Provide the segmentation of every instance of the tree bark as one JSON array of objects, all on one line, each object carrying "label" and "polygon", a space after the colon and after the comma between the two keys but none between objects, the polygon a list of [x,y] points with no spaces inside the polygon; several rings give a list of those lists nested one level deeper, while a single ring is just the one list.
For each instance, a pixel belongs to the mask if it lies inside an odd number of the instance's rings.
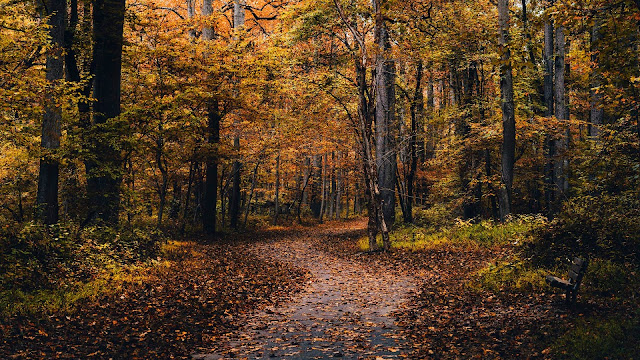
[{"label": "tree bark", "polygon": [[277,226],[277,222],[280,209],[279,202],[280,179],[280,164],[281,160],[280,158],[280,154],[278,154],[276,160],[276,172],[275,189],[274,210],[274,217],[273,224]]},{"label": "tree bark", "polygon": [[[193,19],[195,16],[195,3],[194,5],[195,0],[186,0],[187,10],[187,15],[189,19]],[[194,40],[196,36],[196,32],[195,28],[190,28],[188,32],[189,34],[189,38]]]},{"label": "tree bark", "polygon": [[93,34],[94,38],[93,59],[95,68],[93,94],[95,100],[93,104],[93,127],[91,135],[91,158],[86,162],[87,174],[87,188],[92,213],[105,222],[111,224],[117,224],[120,204],[120,188],[122,180],[122,156],[116,145],[120,140],[107,123],[121,114],[121,77],[125,0],[95,0],[93,7]]},{"label": "tree bark", "polygon": [[[555,35],[555,46],[556,50],[554,75],[555,97],[555,115],[558,120],[569,120],[569,115],[565,82],[566,68],[565,55],[566,51],[566,41],[563,27],[559,26],[556,30]],[[555,150],[557,157],[554,166],[555,189],[559,196],[556,197],[556,202],[560,201],[560,198],[566,196],[569,187],[568,182],[568,159],[566,153],[568,149],[568,125],[567,128],[567,134],[562,134],[560,138],[555,141]]]},{"label": "tree bark", "polygon": [[423,63],[419,59],[416,68],[416,81],[414,94],[411,106],[411,130],[409,142],[410,150],[410,166],[407,178],[407,197],[405,201],[405,206],[406,210],[404,214],[404,223],[413,223],[413,211],[414,193],[418,161],[418,141],[417,141],[419,125],[423,110],[422,80],[423,74]]},{"label": "tree bark", "polygon": [[[204,197],[202,205],[202,220],[204,232],[209,235],[215,235],[216,231],[217,202],[218,172],[218,160],[217,149],[210,149],[207,155],[206,166],[206,180],[204,193]],[[208,110],[208,122],[207,126],[208,140],[208,144],[213,147],[220,141],[220,125],[221,119],[219,112],[217,100],[211,99]]]},{"label": "tree bark", "polygon": [[500,215],[501,221],[505,221],[506,216],[511,213],[513,174],[515,159],[515,147],[516,135],[514,105],[513,80],[512,75],[511,55],[509,47],[510,43],[509,26],[509,0],[498,0],[499,24],[500,35],[499,40],[501,51],[501,61],[500,70],[501,78],[500,83],[502,99],[503,140],[502,149],[502,184],[500,194]]},{"label": "tree bark", "polygon": [[375,34],[378,51],[376,62],[376,83],[375,88],[376,92],[375,115],[376,133],[376,162],[378,170],[378,182],[382,204],[383,215],[387,224],[393,224],[395,219],[395,191],[397,162],[395,146],[395,139],[397,135],[395,113],[395,62],[390,56],[391,45],[388,30],[384,18],[383,10],[386,0],[374,0],[374,8],[376,16],[375,23]]},{"label": "tree bark", "polygon": [[[233,229],[237,229],[240,209],[241,172],[242,168],[242,164],[240,161],[240,138],[237,133],[234,139],[234,148],[236,152],[237,159],[233,162],[233,181],[229,212],[230,218],[230,224]],[[233,17],[233,25],[236,32],[241,31],[244,26],[245,20],[245,16],[244,1],[238,0],[234,0]]]},{"label": "tree bark", "polygon": [[[240,209],[240,205],[241,171],[242,165],[240,161],[236,160],[233,164],[233,180],[232,189],[229,212],[230,218],[230,224],[233,229],[238,229],[238,221]],[[240,140],[238,135],[234,139],[234,148],[238,153],[240,149]]]},{"label": "tree bark", "polygon": [[[544,75],[544,91],[545,117],[550,118],[554,116],[555,112],[554,75],[554,55],[555,51],[554,40],[554,25],[552,20],[547,13],[547,19],[544,26],[544,66],[545,70]],[[552,213],[553,204],[555,201],[555,174],[554,170],[555,142],[548,134],[546,138],[547,155],[547,159],[544,170],[545,174],[545,200],[549,214]],[[548,4],[549,6],[553,5],[553,0],[550,0]]]},{"label": "tree bark", "polygon": [[53,47],[46,59],[46,78],[48,85],[46,94],[47,100],[42,124],[41,143],[43,154],[40,160],[37,199],[38,217],[46,224],[53,224],[58,222],[59,218],[58,190],[59,172],[59,162],[56,157],[56,152],[60,146],[62,113],[61,107],[56,104],[58,99],[55,93],[55,86],[64,78],[64,68],[63,51],[65,44],[65,28],[66,0],[48,0],[46,4],[46,14],[49,18],[49,33]]}]

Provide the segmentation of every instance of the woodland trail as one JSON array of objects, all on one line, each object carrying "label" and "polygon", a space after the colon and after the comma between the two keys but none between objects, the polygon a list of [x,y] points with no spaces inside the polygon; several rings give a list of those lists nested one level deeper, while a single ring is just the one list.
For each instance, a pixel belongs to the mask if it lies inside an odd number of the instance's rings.
[{"label": "woodland trail", "polygon": [[388,268],[368,267],[359,262],[352,262],[321,250],[314,245],[331,237],[336,238],[359,232],[367,224],[361,221],[338,228],[322,227],[296,233],[258,245],[254,250],[259,255],[307,270],[311,276],[306,288],[289,302],[279,307],[270,307],[249,315],[240,322],[246,324],[228,339],[228,348],[216,354],[196,354],[193,359],[223,359],[229,357],[255,359],[269,358],[318,359],[330,357],[352,359],[368,358],[381,359],[407,358],[409,351],[395,322],[395,313],[408,301],[416,287],[415,279]]}]

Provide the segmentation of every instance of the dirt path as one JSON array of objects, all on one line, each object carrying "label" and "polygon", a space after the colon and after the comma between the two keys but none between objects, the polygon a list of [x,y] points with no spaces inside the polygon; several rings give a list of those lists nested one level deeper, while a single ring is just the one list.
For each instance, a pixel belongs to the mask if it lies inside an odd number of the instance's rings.
[{"label": "dirt path", "polygon": [[[260,256],[267,257],[308,270],[312,276],[305,290],[290,302],[282,307],[265,309],[244,319],[245,326],[229,340],[229,348],[222,354],[196,354],[193,359],[221,359],[230,357],[256,359],[267,358],[318,359],[330,357],[353,359],[369,358],[380,359],[394,359],[406,357],[409,351],[394,323],[394,312],[401,309],[415,289],[415,280],[385,268],[367,269],[362,263],[348,261],[322,251],[314,246],[314,242],[323,241],[330,236],[340,236],[341,232],[354,231],[353,223],[348,229],[325,229],[306,231],[257,246],[255,250]],[[357,223],[358,227],[363,227],[365,223]]]}]

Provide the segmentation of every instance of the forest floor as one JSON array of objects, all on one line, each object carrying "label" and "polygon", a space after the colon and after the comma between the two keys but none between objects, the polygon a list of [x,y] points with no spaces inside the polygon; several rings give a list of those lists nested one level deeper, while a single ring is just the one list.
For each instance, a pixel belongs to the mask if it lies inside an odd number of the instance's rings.
[{"label": "forest floor", "polygon": [[305,359],[321,358],[376,359],[416,358],[548,358],[550,344],[545,341],[562,327],[567,317],[578,317],[585,308],[566,309],[559,294],[495,294],[467,286],[471,273],[507,250],[441,248],[412,251],[396,249],[387,253],[362,253],[356,241],[364,234],[365,221],[334,222],[310,228],[296,227],[260,232],[222,243],[198,244],[193,242],[177,243],[169,256],[170,264],[150,271],[142,282],[129,284],[106,298],[88,301],[71,313],[36,316],[15,316],[0,320],[0,358],[77,358],[170,359],[280,358]]}]

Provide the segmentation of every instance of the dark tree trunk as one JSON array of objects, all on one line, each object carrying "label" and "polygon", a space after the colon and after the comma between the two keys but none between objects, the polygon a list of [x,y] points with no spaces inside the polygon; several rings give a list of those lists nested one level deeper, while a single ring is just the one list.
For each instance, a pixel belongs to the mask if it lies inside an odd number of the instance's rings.
[{"label": "dark tree trunk", "polygon": [[[565,60],[566,46],[566,42],[563,27],[559,26],[556,30],[555,35],[555,48],[556,48],[554,81],[555,91],[555,115],[558,120],[569,120],[569,115],[565,82],[566,78],[566,64]],[[566,126],[567,130],[567,134],[562,134],[560,138],[555,141],[555,151],[557,155],[554,165],[555,189],[557,192],[555,208],[560,208],[558,203],[567,194],[569,186],[568,183],[568,176],[569,166],[566,152],[568,149],[568,126]]]},{"label": "dark tree trunk", "polygon": [[[545,23],[544,28],[544,87],[543,95],[545,107],[545,117],[550,118],[554,116],[555,103],[554,84],[554,27],[552,19],[548,18]],[[555,201],[555,192],[553,187],[555,183],[554,170],[555,143],[549,134],[546,138],[547,155],[547,159],[544,170],[545,174],[545,200],[548,211],[551,215],[553,204]],[[553,0],[549,3],[553,6]]]},{"label": "dark tree trunk", "polygon": [[255,190],[257,179],[257,174],[258,168],[260,164],[260,161],[258,161],[255,166],[253,171],[251,187],[250,191],[245,210],[244,221],[244,227],[246,227],[251,206],[251,201]]},{"label": "dark tree trunk", "polygon": [[196,162],[193,159],[190,163],[190,167],[189,172],[187,190],[186,195],[184,203],[182,221],[181,225],[180,230],[181,235],[184,235],[187,219],[189,206],[192,190],[193,182],[195,175]]},{"label": "dark tree trunk", "polygon": [[[209,150],[213,152],[207,153],[206,172],[206,181],[204,193],[204,197],[202,207],[202,217],[203,229],[206,234],[215,235],[216,231],[217,194],[218,176],[218,159],[217,150]],[[217,100],[211,99],[208,111],[208,124],[207,128],[208,136],[208,142],[210,146],[214,146],[220,141],[220,126],[221,118],[219,111]]]},{"label": "dark tree trunk", "polygon": [[[230,217],[230,224],[233,229],[238,229],[238,220],[239,216],[240,208],[241,169],[242,165],[239,160],[235,160],[233,164],[233,180],[231,197],[229,213]],[[235,137],[234,142],[234,146],[239,155],[240,144],[239,141],[239,137]]]},{"label": "dark tree trunk", "polygon": [[409,142],[410,150],[410,165],[407,177],[407,196],[405,202],[404,223],[413,223],[413,218],[412,214],[413,210],[415,180],[417,171],[418,159],[418,141],[417,141],[419,125],[423,110],[422,80],[423,72],[423,65],[421,60],[419,60],[416,69],[416,79],[415,90],[411,106],[411,129]]},{"label": "dark tree trunk", "polygon": [[[215,235],[216,231],[217,201],[218,169],[218,158],[217,149],[209,149],[206,161],[206,181],[202,206],[202,222],[204,232],[209,235]],[[208,106],[208,118],[207,125],[208,143],[211,147],[215,147],[219,143],[220,137],[220,127],[221,117],[218,100],[214,98],[210,98]],[[202,16],[207,17],[212,15],[213,11],[211,0],[204,0],[202,4]],[[202,38],[206,41],[211,41],[214,37],[214,32],[213,28],[209,26],[204,26],[202,33]]]},{"label": "dark tree trunk", "polygon": [[90,136],[91,158],[86,162],[87,174],[87,189],[92,213],[107,223],[117,224],[120,204],[120,188],[122,180],[122,156],[116,144],[120,142],[119,133],[109,126],[108,121],[120,116],[122,50],[123,46],[123,30],[125,10],[125,0],[95,0],[93,7],[93,31],[94,41],[93,60],[95,68],[93,94],[95,101],[93,105],[93,121],[94,125]]},{"label": "dark tree trunk", "polygon": [[500,217],[502,222],[511,212],[513,174],[515,159],[515,148],[516,136],[512,71],[510,46],[509,23],[509,0],[498,0],[499,23],[500,35],[499,42],[502,52],[500,70],[501,79],[500,83],[502,100],[503,141],[502,148],[502,184],[500,192]]},{"label": "dark tree trunk", "polygon": [[305,160],[305,164],[308,170],[305,170],[305,173],[303,183],[300,194],[300,196],[297,208],[297,217],[299,224],[302,224],[301,213],[301,208],[303,203],[305,199],[306,190],[309,183],[310,178],[311,166],[311,162],[308,156]]},{"label": "dark tree trunk", "polygon": [[280,185],[280,163],[281,161],[279,153],[276,159],[276,172],[275,189],[274,210],[274,214],[273,225],[277,225],[278,216],[280,211],[279,197]]},{"label": "dark tree trunk", "polygon": [[395,141],[397,135],[395,113],[395,62],[390,56],[391,44],[388,31],[383,14],[384,0],[374,0],[376,16],[375,25],[375,35],[379,53],[376,62],[376,98],[375,102],[376,148],[376,161],[378,172],[378,182],[382,203],[383,215],[387,224],[393,224],[395,219],[395,192],[397,160],[396,158]]},{"label": "dark tree trunk", "polygon": [[313,159],[313,168],[310,176],[312,177],[311,181],[310,204],[310,208],[314,217],[319,218],[321,213],[322,203],[322,167],[323,159],[322,155],[316,155]]},{"label": "dark tree trunk", "polygon": [[65,44],[64,34],[65,30],[66,0],[47,0],[46,5],[46,14],[49,18],[49,32],[53,45],[51,52],[46,57],[46,79],[48,83],[47,95],[47,102],[42,124],[41,143],[43,154],[40,162],[37,197],[38,216],[46,224],[53,224],[58,222],[59,218],[58,192],[59,164],[55,153],[60,146],[62,116],[60,107],[56,105],[57,99],[55,92],[56,85],[63,79],[64,71],[63,51]]}]

